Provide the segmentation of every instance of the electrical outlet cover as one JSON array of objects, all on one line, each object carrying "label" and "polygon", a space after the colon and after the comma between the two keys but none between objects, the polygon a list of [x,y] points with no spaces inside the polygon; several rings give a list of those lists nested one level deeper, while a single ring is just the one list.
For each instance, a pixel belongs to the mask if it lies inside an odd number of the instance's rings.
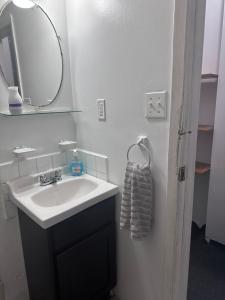
[{"label": "electrical outlet cover", "polygon": [[106,119],[106,107],[105,109],[106,104],[105,103],[105,99],[97,99],[97,111],[98,119],[102,121],[105,121]]}]

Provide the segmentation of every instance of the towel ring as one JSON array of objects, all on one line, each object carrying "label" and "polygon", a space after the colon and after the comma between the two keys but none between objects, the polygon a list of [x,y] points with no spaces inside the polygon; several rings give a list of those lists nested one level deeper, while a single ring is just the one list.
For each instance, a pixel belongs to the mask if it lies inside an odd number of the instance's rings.
[{"label": "towel ring", "polygon": [[148,146],[147,148],[143,143],[134,143],[136,144],[132,144],[128,149],[127,154],[127,161],[130,161],[129,156],[131,149],[136,146],[143,147],[141,148],[145,149],[148,154],[148,165],[150,168],[151,162],[151,152],[149,148],[148,150]]}]

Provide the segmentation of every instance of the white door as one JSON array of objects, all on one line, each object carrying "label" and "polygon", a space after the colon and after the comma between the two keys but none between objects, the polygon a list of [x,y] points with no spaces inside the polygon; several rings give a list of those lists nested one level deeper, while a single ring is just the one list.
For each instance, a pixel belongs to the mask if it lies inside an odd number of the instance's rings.
[{"label": "white door", "polygon": [[[179,98],[176,102],[181,105],[179,113],[181,118],[173,121],[173,114],[176,114],[176,107],[172,103],[172,125],[171,129],[172,141],[170,152],[174,150],[175,136],[177,140],[176,162],[177,174],[182,171],[181,167],[185,167],[185,178],[177,178],[176,188],[174,182],[169,183],[173,188],[169,187],[175,195],[169,196],[176,198],[176,212],[174,224],[176,238],[174,242],[173,255],[173,274],[171,290],[171,300],[186,300],[187,291],[190,245],[193,198],[196,154],[198,123],[200,95],[203,47],[205,12],[205,0],[195,0],[191,1],[186,1],[186,7],[184,13],[186,17],[182,24],[185,31],[185,38],[182,42],[182,34],[181,17],[179,15],[177,24],[175,22],[175,47],[177,38],[178,56],[180,56],[180,48],[184,43],[183,53],[183,68],[179,75],[183,77],[179,80],[183,83]],[[176,48],[175,50],[174,67],[179,69],[179,63],[182,62],[182,56],[176,62]],[[177,81],[178,79],[175,73],[173,80]],[[176,83],[173,87],[176,96]],[[177,15],[181,12],[177,8]],[[182,4],[178,4],[175,6],[182,6]]]}]

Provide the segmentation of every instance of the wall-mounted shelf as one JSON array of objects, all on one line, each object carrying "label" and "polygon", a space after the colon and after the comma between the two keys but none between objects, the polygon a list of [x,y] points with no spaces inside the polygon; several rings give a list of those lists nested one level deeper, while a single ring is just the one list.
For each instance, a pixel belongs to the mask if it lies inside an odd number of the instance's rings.
[{"label": "wall-mounted shelf", "polygon": [[205,174],[210,171],[210,164],[205,163],[201,162],[196,162],[195,173],[201,175]]},{"label": "wall-mounted shelf", "polygon": [[75,149],[77,144],[77,142],[75,141],[61,140],[58,145],[59,145],[59,147],[62,151],[71,150]]},{"label": "wall-mounted shelf", "polygon": [[198,130],[200,132],[205,132],[205,133],[209,132],[213,132],[214,128],[212,125],[200,125],[199,123]]},{"label": "wall-mounted shelf", "polygon": [[37,152],[37,149],[29,147],[21,146],[20,147],[16,147],[13,151],[13,154],[18,158],[24,158],[28,155],[35,152],[36,150]]},{"label": "wall-mounted shelf", "polygon": [[201,78],[201,82],[204,83],[217,83],[218,81],[218,75],[216,74],[202,74]]},{"label": "wall-mounted shelf", "polygon": [[29,115],[42,115],[57,114],[74,113],[82,112],[81,110],[65,109],[46,110],[43,109],[34,109],[36,110],[24,111],[20,114],[11,114],[8,110],[0,112],[0,116],[13,117],[19,117]]}]

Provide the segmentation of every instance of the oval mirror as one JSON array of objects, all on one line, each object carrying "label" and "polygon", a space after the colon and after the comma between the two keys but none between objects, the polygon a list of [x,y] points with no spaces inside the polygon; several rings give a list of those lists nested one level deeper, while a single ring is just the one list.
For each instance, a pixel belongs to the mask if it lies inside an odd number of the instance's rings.
[{"label": "oval mirror", "polygon": [[14,0],[8,2],[1,11],[0,18],[0,69],[4,79],[8,86],[18,86],[21,95],[25,102],[33,106],[45,106],[51,104],[55,99],[59,92],[62,83],[63,71],[63,60],[62,51],[55,27],[45,11],[40,6],[29,0]]}]

